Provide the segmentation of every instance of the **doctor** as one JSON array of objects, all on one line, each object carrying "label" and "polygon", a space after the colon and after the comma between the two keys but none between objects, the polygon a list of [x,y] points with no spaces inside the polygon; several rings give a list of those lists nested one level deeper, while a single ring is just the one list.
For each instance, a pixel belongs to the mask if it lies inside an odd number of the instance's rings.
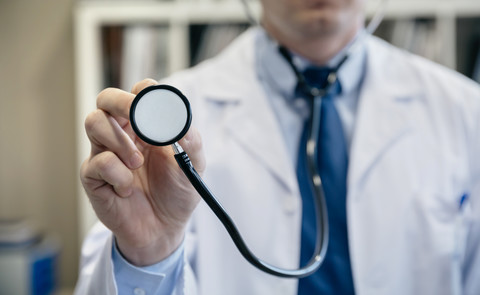
[{"label": "doctor", "polygon": [[339,90],[330,96],[341,124],[348,166],[345,178],[346,194],[339,210],[328,208],[331,215],[340,221],[330,229],[338,236],[326,254],[339,258],[310,282],[277,278],[259,271],[243,259],[218,221],[198,196],[176,164],[171,147],[151,147],[135,137],[128,120],[129,107],[136,93],[157,81],[147,79],[136,84],[130,92],[109,88],[99,93],[96,110],[85,119],[86,130],[92,145],[91,155],[82,165],[81,180],[100,221],[85,241],[82,251],[81,271],[75,294],[315,294],[319,289],[328,294],[480,294],[480,276],[480,87],[454,72],[397,49],[373,37],[357,40],[364,23],[364,0],[263,0],[262,28],[249,29],[217,57],[194,68],[177,74],[162,82],[178,87],[191,100],[194,126],[180,143],[238,225],[248,244],[259,257],[280,267],[295,268],[299,265],[305,236],[303,231],[301,186],[297,180],[296,167],[303,125],[308,115],[308,103],[298,95],[296,78],[287,62],[277,51],[279,43],[291,52],[295,64],[301,71],[314,65],[335,67],[349,44],[361,42],[338,71]]}]

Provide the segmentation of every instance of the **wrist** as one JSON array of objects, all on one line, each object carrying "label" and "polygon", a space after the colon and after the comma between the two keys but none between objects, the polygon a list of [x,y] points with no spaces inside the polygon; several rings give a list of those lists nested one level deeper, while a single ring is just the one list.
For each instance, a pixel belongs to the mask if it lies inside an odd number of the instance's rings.
[{"label": "wrist", "polygon": [[134,243],[124,241],[121,237],[115,236],[116,246],[121,255],[130,263],[133,265],[141,267],[155,264],[169,257],[181,244],[184,238],[184,232],[172,236],[162,237],[149,243],[144,244]]}]

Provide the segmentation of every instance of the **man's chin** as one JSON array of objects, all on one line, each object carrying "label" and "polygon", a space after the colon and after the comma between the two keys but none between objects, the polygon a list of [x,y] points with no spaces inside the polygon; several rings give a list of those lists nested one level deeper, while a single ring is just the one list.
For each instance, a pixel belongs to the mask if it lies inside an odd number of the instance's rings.
[{"label": "man's chin", "polygon": [[309,37],[320,37],[329,36],[333,35],[339,31],[339,27],[338,20],[335,16],[331,15],[325,15],[321,16],[317,15],[316,17],[311,17],[308,21],[304,21],[300,30],[304,36]]}]

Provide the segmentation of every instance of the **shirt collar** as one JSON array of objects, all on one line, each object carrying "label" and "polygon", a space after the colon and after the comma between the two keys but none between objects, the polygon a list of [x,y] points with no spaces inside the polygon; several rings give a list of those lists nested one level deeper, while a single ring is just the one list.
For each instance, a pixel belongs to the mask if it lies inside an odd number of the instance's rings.
[{"label": "shirt collar", "polygon": [[[290,98],[294,96],[294,92],[297,81],[296,77],[288,63],[278,51],[278,43],[269,36],[266,31],[262,29],[257,39],[257,45],[259,50],[257,51],[258,71],[261,80],[265,81],[274,89],[279,92],[284,97]],[[362,30],[347,46],[328,62],[326,66],[331,67],[335,67],[342,59],[347,51],[352,49],[348,58],[338,71],[338,77],[339,81],[342,86],[342,95],[347,95],[355,91],[359,86],[364,75],[366,58],[366,52],[365,39],[361,36],[366,33]],[[298,55],[293,55],[293,61],[300,71],[304,70],[307,67],[313,65],[308,60]],[[355,42],[361,42],[356,45]]]}]

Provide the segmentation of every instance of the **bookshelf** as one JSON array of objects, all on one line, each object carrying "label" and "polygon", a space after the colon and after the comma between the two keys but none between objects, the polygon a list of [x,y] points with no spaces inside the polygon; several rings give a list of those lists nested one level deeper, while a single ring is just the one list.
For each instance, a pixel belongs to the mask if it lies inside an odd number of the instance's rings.
[{"label": "bookshelf", "polygon": [[[201,0],[151,1],[101,1],[92,0],[78,2],[74,10],[75,24],[76,94],[76,115],[78,155],[77,162],[79,166],[89,153],[90,147],[84,131],[84,119],[89,112],[95,109],[95,100],[97,95],[105,86],[105,59],[102,38],[105,27],[124,27],[144,25],[164,28],[163,44],[165,55],[165,74],[171,73],[189,66],[192,59],[190,47],[192,40],[191,31],[198,30],[198,26],[217,24],[239,24],[244,26],[248,22],[243,7],[239,0]],[[480,40],[480,0],[390,0],[383,23],[378,30],[378,35],[388,39],[399,26],[398,22],[409,21],[434,29],[435,35],[431,42],[436,53],[435,60],[451,68],[456,69],[467,75],[472,75],[474,59],[478,55]],[[96,218],[79,182],[78,186],[80,226],[80,234],[82,239]],[[372,16],[379,1],[367,1],[367,15]],[[260,9],[258,1],[251,2],[253,14],[260,15]],[[418,31],[418,27],[414,27],[413,32]]]}]

